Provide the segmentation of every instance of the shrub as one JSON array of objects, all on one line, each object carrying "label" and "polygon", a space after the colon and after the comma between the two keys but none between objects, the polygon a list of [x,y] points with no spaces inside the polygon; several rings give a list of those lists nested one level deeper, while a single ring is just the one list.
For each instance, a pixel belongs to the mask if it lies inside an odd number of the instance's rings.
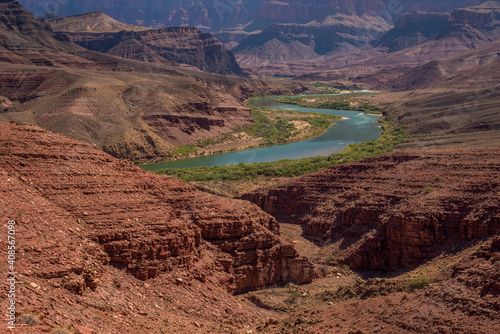
[{"label": "shrub", "polygon": [[333,254],[329,254],[325,259],[326,262],[333,262],[335,259],[335,255]]},{"label": "shrub", "polygon": [[40,321],[38,317],[34,314],[28,313],[21,315],[18,319],[20,323],[30,326],[34,326],[39,325]]},{"label": "shrub", "polygon": [[427,194],[433,191],[433,188],[430,186],[425,186],[423,190],[425,194]]},{"label": "shrub", "polygon": [[418,290],[423,288],[431,283],[431,281],[428,277],[424,276],[420,276],[420,277],[414,279],[409,282],[409,287],[412,291],[414,290]]},{"label": "shrub", "polygon": [[63,328],[57,328],[52,331],[53,334],[71,334],[71,331],[67,329]]},{"label": "shrub", "polygon": [[293,291],[291,292],[290,292],[288,297],[285,301],[291,304],[296,304],[301,295],[299,291]]}]

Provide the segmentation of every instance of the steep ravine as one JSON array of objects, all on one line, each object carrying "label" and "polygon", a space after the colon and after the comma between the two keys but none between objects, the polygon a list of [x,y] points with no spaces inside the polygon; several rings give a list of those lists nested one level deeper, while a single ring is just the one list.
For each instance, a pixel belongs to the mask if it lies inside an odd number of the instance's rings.
[{"label": "steep ravine", "polygon": [[306,235],[320,243],[330,245],[338,262],[349,264],[352,268],[386,270],[415,265],[432,258],[444,250],[449,250],[467,240],[479,239],[499,233],[500,223],[500,198],[497,190],[500,185],[500,149],[477,149],[396,152],[330,168],[288,181],[281,185],[248,193],[242,197],[258,205],[265,211],[273,215],[280,221],[301,224]]}]

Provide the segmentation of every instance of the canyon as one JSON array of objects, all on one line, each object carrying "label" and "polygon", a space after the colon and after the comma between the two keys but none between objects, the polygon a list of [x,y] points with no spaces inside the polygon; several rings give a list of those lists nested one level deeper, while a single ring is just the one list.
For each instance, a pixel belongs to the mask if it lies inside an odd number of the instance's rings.
[{"label": "canyon", "polygon": [[50,12],[62,17],[100,10],[117,20],[131,24],[153,27],[158,25],[171,26],[187,25],[208,28],[215,31],[221,28],[235,28],[244,26],[255,21],[263,21],[277,23],[304,23],[312,21],[335,12],[346,14],[380,14],[390,20],[405,12],[418,11],[437,11],[446,12],[456,8],[471,6],[481,2],[474,0],[462,0],[456,1],[448,0],[424,1],[402,0],[398,1],[384,0],[337,0],[333,1],[317,0],[286,0],[282,1],[270,0],[251,0],[235,1],[223,0],[209,1],[201,0],[189,2],[183,2],[179,0],[163,1],[141,1],[119,0],[109,1],[103,4],[95,0],[76,1],[20,0],[23,6],[40,17]]},{"label": "canyon", "polygon": [[[228,300],[227,308],[236,303],[229,293],[238,293],[276,283],[294,281],[301,283],[312,281],[316,274],[309,261],[297,255],[292,243],[279,234],[279,225],[274,219],[248,202],[224,199],[203,193],[179,180],[156,176],[130,164],[116,159],[94,147],[35,127],[0,123],[1,131],[0,147],[2,219],[15,219],[19,260],[18,271],[23,274],[19,283],[19,303],[26,313],[35,313],[46,326],[85,324],[99,331],[121,332],[122,328],[138,328],[139,322],[130,320],[159,308],[150,305],[157,303],[170,306],[170,315],[165,314],[156,320],[155,333],[170,327],[157,325],[170,316],[177,317],[196,312],[185,303],[186,309],[176,308],[178,298],[185,294],[200,299],[194,309],[205,309],[199,323],[216,321],[216,316],[205,318],[213,300],[222,305]],[[229,318],[239,322],[246,317],[240,305],[235,307]],[[135,293],[150,294],[154,293],[146,303],[135,299]],[[117,320],[124,316],[133,324],[129,327]],[[127,301],[136,300],[133,307],[127,307]],[[64,308],[54,307],[61,302],[65,303]],[[105,303],[96,301],[102,296]],[[212,288],[199,290],[200,286]]]},{"label": "canyon", "polygon": [[378,39],[391,27],[383,18],[366,15],[362,17],[337,14],[302,25],[294,24],[274,24],[266,28],[262,32],[248,37],[232,50],[237,54],[238,61],[243,67],[258,68],[278,64],[314,59],[326,54],[335,54],[339,55],[353,52],[354,49],[361,49],[367,46],[370,41]]},{"label": "canyon", "polygon": [[[306,41],[305,36],[313,36],[309,34],[297,35],[302,39],[289,37],[288,40],[278,36],[287,36],[286,31],[292,29],[287,25],[283,25],[281,35],[275,33],[271,40],[274,49],[266,48],[265,30],[261,33],[248,36],[234,50],[237,58],[240,63],[263,75],[274,75],[284,73],[288,76],[307,75],[316,72],[324,75],[324,73],[342,71],[341,76],[350,76],[349,71],[355,71],[357,75],[385,76],[384,70],[400,74],[406,70],[431,61],[440,61],[447,58],[456,57],[478,49],[497,40],[499,36],[498,14],[500,9],[499,3],[495,1],[487,1],[475,6],[455,9],[448,13],[426,12],[413,12],[400,14],[393,29],[388,25],[380,26],[377,34],[371,34],[358,22],[375,22],[366,14],[356,19],[358,23],[354,24],[356,16],[349,16],[349,20],[344,19],[344,26],[350,21],[350,28],[358,38],[354,39],[343,33],[341,39],[343,48],[333,48],[322,54],[311,52],[289,60],[279,59],[273,63],[266,60],[266,56],[259,56],[259,53],[273,54],[282,49],[286,55],[287,43],[296,48],[297,40]],[[302,43],[316,48],[315,39],[310,37],[311,41]],[[257,50],[247,56],[248,49]],[[264,58],[261,63],[257,62],[258,57]],[[245,43],[252,42],[251,47]],[[281,44],[276,42],[282,38]],[[366,38],[363,42],[359,38]],[[245,49],[239,49],[244,45]]]},{"label": "canyon", "polygon": [[[369,49],[370,44],[384,44],[385,39],[379,40],[394,24],[398,27],[400,16],[414,11],[427,12],[438,12],[425,19],[426,30],[406,36],[411,42],[398,41],[402,45],[389,47],[389,51],[423,42],[443,30],[443,17],[437,21],[436,17],[460,8],[475,6],[482,2],[478,0],[450,1],[446,0],[434,1],[343,0],[329,1],[319,0],[309,1],[262,1],[250,0],[233,2],[221,0],[213,2],[204,1],[184,2],[174,0],[165,2],[145,2],[111,1],[103,5],[94,1],[37,2],[24,0],[20,3],[39,16],[52,12],[48,17],[73,15],[100,10],[120,22],[157,28],[188,26],[211,32],[229,49],[235,50],[239,64],[265,76],[279,74],[289,76],[311,71],[345,65],[346,61],[352,65],[365,58],[388,53],[386,48]],[[98,36],[80,35],[79,39],[83,38],[100,40],[85,46],[106,51],[118,42],[119,47],[113,50],[113,54],[134,58],[140,53],[148,54],[142,57],[154,62],[162,61],[155,47],[144,46],[139,37],[148,33],[142,32],[125,34]],[[476,36],[467,40],[452,38],[444,49],[453,49],[455,53],[471,47],[470,42],[484,36]],[[430,48],[438,48],[443,52],[441,45],[430,45],[419,51],[421,55],[427,54]],[[417,62],[440,58],[443,54],[434,54],[424,59],[420,56]],[[445,56],[452,56],[447,50]],[[231,59],[231,67],[236,67]],[[240,73],[233,68],[233,73]]]},{"label": "canyon", "polygon": [[[498,324],[498,313],[495,309],[498,302],[498,281],[499,265],[498,256],[500,239],[497,235],[489,240],[471,245],[467,251],[458,252],[454,255],[443,255],[436,261],[432,261],[416,270],[416,275],[429,275],[434,281],[423,289],[408,293],[397,278],[389,278],[361,280],[352,286],[326,289],[326,291],[302,290],[313,293],[314,296],[302,298],[301,303],[317,303],[306,310],[297,310],[284,319],[258,327],[265,333],[292,333],[301,332],[314,333],[337,332],[415,333],[431,332],[478,333],[485,334],[497,332],[500,328]],[[354,300],[348,301],[352,295],[360,296]]]},{"label": "canyon", "polygon": [[37,125],[98,146],[115,156],[132,160],[159,157],[168,157],[177,147],[220,136],[233,131],[239,127],[253,124],[249,108],[242,104],[243,99],[252,94],[298,93],[306,89],[306,85],[289,82],[273,82],[212,74],[177,64],[165,65],[126,59],[85,49],[71,42],[65,34],[56,34],[47,23],[36,18],[14,1],[0,2],[2,13],[0,56],[3,60],[0,75],[1,96],[3,100],[0,120]]},{"label": "canyon", "polygon": [[[479,334],[498,330],[499,218],[499,148],[399,151],[335,167],[286,181],[278,186],[243,195],[264,210],[246,201],[215,197],[170,177],[154,175],[113,157],[92,146],[31,126],[0,123],[0,200],[2,221],[16,220],[18,286],[18,319],[30,319],[29,325],[21,323],[17,329],[44,332],[57,329],[87,333],[135,331],[139,333],[243,331],[254,330],[270,333],[323,332],[333,330],[376,330],[382,333],[415,333],[437,329],[466,333],[480,325]],[[298,244],[280,233],[279,222],[300,224],[307,236],[333,256],[329,266],[349,264],[351,269],[391,270],[395,277],[359,280],[343,283],[329,281],[319,290],[308,283],[325,275],[295,249]],[[276,284],[289,283],[283,290],[297,289],[303,306],[279,314],[265,298],[275,298]],[[406,283],[419,275],[430,277],[433,283],[421,290],[409,291]],[[275,289],[248,292],[269,285]],[[290,282],[303,283],[294,289]]]},{"label": "canyon", "polygon": [[[315,0],[171,1],[23,1],[0,0],[0,218],[6,231],[9,221],[15,220],[16,250],[16,328],[5,329],[12,333],[336,333],[492,333],[500,331],[500,196],[499,29],[500,7],[498,1]],[[245,103],[249,97],[333,91],[357,87],[384,91],[365,98],[383,111],[383,130],[405,132],[405,138],[393,151],[355,161],[339,159],[337,165],[298,177],[262,178],[223,185],[247,190],[238,198],[215,196],[204,183],[194,186],[168,176],[147,173],[129,161],[171,159],[176,151],[207,141],[216,141],[239,129],[256,125],[255,111]],[[8,285],[1,284],[0,304],[7,305]],[[5,277],[12,268],[2,259],[0,271]],[[0,247],[7,250],[8,238],[1,238]],[[44,21],[21,7],[26,6]]]},{"label": "canyon", "polygon": [[358,163],[352,163],[309,174],[276,187],[243,195],[242,197],[256,204],[282,222],[293,222],[303,226],[304,234],[323,244],[328,244],[336,260],[356,269],[387,270],[419,264],[436,256],[446,248],[450,249],[462,240],[479,239],[499,233],[499,198],[496,190],[500,179],[495,172],[499,169],[498,149],[477,149],[453,151],[403,151],[365,159]]},{"label": "canyon", "polygon": [[379,39],[375,45],[377,47],[387,48],[389,52],[395,52],[419,44],[440,32],[448,26],[449,22],[449,14],[447,13],[419,12],[413,12],[400,15],[398,18],[394,28],[388,31],[381,37]]}]

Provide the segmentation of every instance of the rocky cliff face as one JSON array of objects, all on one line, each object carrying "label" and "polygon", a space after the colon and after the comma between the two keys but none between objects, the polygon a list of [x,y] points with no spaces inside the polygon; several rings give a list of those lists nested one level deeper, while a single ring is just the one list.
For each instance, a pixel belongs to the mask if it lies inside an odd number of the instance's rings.
[{"label": "rocky cliff face", "polygon": [[95,0],[73,1],[75,0],[63,1],[42,0],[44,1],[22,0],[23,5],[38,16],[42,16],[47,12],[54,12],[60,16],[66,16],[100,10],[118,20],[133,24],[153,27],[158,26],[175,26],[186,25],[204,28],[237,27],[247,23],[255,17],[258,6],[263,0],[246,0],[242,1],[222,0],[201,0],[188,2],[179,0],[171,0],[167,1],[159,0],[141,0],[137,1],[127,0],[118,0],[104,2]]},{"label": "rocky cliff face", "polygon": [[478,4],[484,2],[484,0],[436,0],[432,1],[422,0],[400,0],[396,1],[388,0],[382,0],[385,4],[388,10],[396,21],[399,15],[409,12],[417,11],[438,12],[449,12],[454,9],[459,8],[477,5]]},{"label": "rocky cliff face", "polygon": [[[1,122],[0,128],[0,219],[6,223],[10,220],[16,220],[17,321],[16,325],[26,331],[24,318],[30,316],[30,331],[45,332],[62,328],[83,333],[119,333],[144,331],[144,319],[148,319],[147,329],[149,333],[195,331],[201,327],[208,332],[218,331],[223,326],[235,331],[260,321],[261,316],[229,294],[287,281],[307,282],[313,278],[314,272],[310,263],[297,255],[293,245],[279,235],[278,226],[273,218],[246,202],[219,198],[205,194],[177,180],[153,175],[122,161],[115,159],[92,146],[34,127],[15,125]],[[7,240],[1,240],[0,246],[6,248]]]},{"label": "rocky cliff face", "polygon": [[95,33],[104,32],[111,33],[123,31],[144,31],[149,29],[146,27],[127,24],[117,21],[100,11],[91,12],[77,15],[62,17],[44,17],[43,20],[48,21],[54,31],[71,32],[77,32],[82,33],[86,32]]},{"label": "rocky cliff face", "polygon": [[475,26],[485,26],[492,23],[495,20],[500,20],[500,14],[496,11],[491,11],[483,9],[467,8],[460,8],[452,11],[450,18],[450,22],[452,23],[467,24]]},{"label": "rocky cliff face", "polygon": [[370,41],[378,38],[391,27],[380,17],[365,15],[361,17],[354,15],[336,14],[338,15],[327,17],[320,21],[316,21],[306,24],[274,24],[265,29],[261,33],[252,35],[245,39],[233,50],[237,56],[238,62],[244,66],[255,67],[270,64],[277,64],[295,61],[313,59],[328,53],[337,54],[347,53],[353,50],[365,47]]},{"label": "rocky cliff face", "polygon": [[224,50],[223,44],[209,34],[201,33],[197,28],[184,27],[149,30],[144,32],[125,32],[96,34],[88,33],[83,34],[75,33],[69,33],[68,35],[72,41],[88,49],[100,52],[104,52],[125,58],[170,65],[174,62],[193,66],[204,71],[221,74],[242,74],[241,70],[233,54]]},{"label": "rocky cliff face", "polygon": [[[439,12],[450,11],[456,8],[477,4],[481,0],[464,0],[460,1],[442,0],[430,1],[346,0],[327,1],[323,0],[278,1],[272,0],[247,0],[234,2],[229,0],[185,2],[174,0],[165,2],[153,1],[146,3],[145,0],[131,3],[127,0],[114,0],[103,4],[93,0],[75,2],[71,0],[57,5],[53,10],[48,10],[48,2],[34,2],[30,0],[22,0],[31,9],[39,12],[56,11],[60,16],[97,10],[101,10],[120,21],[154,27],[175,26],[194,26],[212,31],[216,31],[230,49],[237,48],[245,33],[258,32],[275,24],[285,23],[296,24],[314,24],[324,21],[326,17],[336,17],[341,19],[340,26],[353,26],[352,34],[339,33],[334,30],[320,33],[306,31],[298,35],[281,32],[270,37],[266,31],[258,37],[251,36],[236,50],[242,54],[237,58],[241,65],[260,71],[265,75],[270,74],[290,75],[299,72],[311,71],[326,67],[333,63],[343,66],[354,59],[367,59],[380,51],[359,55],[351,56],[377,40],[384,33],[388,31],[401,14],[417,10]],[[422,42],[436,32],[436,22],[432,21],[433,29],[425,24],[415,33],[413,25],[402,37],[389,36],[389,50],[393,51]],[[150,47],[139,46],[130,41],[120,46],[122,50],[117,54],[124,54],[137,59],[139,53],[149,54],[144,59],[154,62],[162,61]],[[457,50],[462,51],[462,47],[453,41],[446,44],[445,50],[453,50],[441,56],[446,57]],[[375,21],[383,21],[386,26],[381,33],[372,33],[373,29],[367,25],[377,25],[377,30],[381,27],[381,23]],[[415,58],[425,58],[425,52],[417,50]],[[332,50],[332,57],[326,58],[321,56]],[[411,57],[412,51],[405,57]]]},{"label": "rocky cliff face", "polygon": [[318,0],[302,0],[300,1],[264,1],[259,7],[259,9],[256,20],[260,20],[285,23],[306,23],[323,17],[326,15],[332,15],[336,13],[350,15],[361,15],[366,14],[388,18],[389,14],[383,2],[379,0],[373,0],[369,1],[363,0],[336,0],[332,1]]},{"label": "rocky cliff face", "polygon": [[[446,87],[453,81],[453,86],[465,88],[487,87],[491,84],[495,85],[496,71],[489,67],[488,71],[485,66],[491,66],[497,59],[498,40],[500,36],[500,23],[498,19],[500,11],[499,2],[487,2],[482,5],[454,11],[450,16],[450,22],[440,31],[429,38],[425,36],[436,32],[429,22],[423,24],[427,17],[439,17],[438,22],[444,26],[444,17],[439,14],[428,15],[421,13],[413,13],[401,15],[402,25],[408,23],[408,29],[403,29],[399,25],[384,35],[378,43],[380,47],[370,50],[364,50],[342,57],[330,57],[322,59],[323,67],[338,69],[330,72],[322,71],[308,74],[299,79],[316,80],[347,80],[353,82],[365,82],[374,89],[410,90],[414,89]],[[422,24],[410,29],[414,21],[423,19]],[[460,82],[460,75],[467,76],[467,82]],[[397,49],[414,43],[418,44],[399,50]],[[473,77],[478,78],[474,83]]]},{"label": "rocky cliff face", "polygon": [[338,13],[350,15],[361,15],[366,14],[383,17],[389,21],[396,20],[399,15],[411,11],[431,11],[444,12],[463,7],[474,5],[482,0],[445,0],[427,1],[402,0],[398,1],[386,0],[337,0],[333,1],[321,0],[280,1],[272,0],[245,0],[241,1],[221,0],[208,1],[202,0],[188,2],[177,0],[163,1],[159,0],[149,1],[116,0],[104,2],[95,0],[85,0],[81,1],[71,0],[60,1],[44,0],[20,0],[21,4],[40,17],[49,12],[54,12],[60,16],[66,16],[101,10],[115,19],[127,23],[152,27],[159,26],[175,26],[186,25],[215,30],[223,28],[241,27],[255,20],[255,27],[263,28],[272,23],[304,23]]},{"label": "rocky cliff face", "polygon": [[[324,68],[344,67],[348,64],[361,63],[368,66],[394,66],[394,64],[415,64],[428,60],[453,56],[477,47],[485,38],[485,33],[468,30],[446,36],[447,40],[442,39],[422,48],[411,49],[385,61],[380,55],[404,50],[425,43],[434,36],[445,31],[449,24],[449,13],[442,13],[462,5],[478,3],[475,1],[454,2],[440,1],[431,3],[420,1],[413,2],[347,1],[268,1],[261,4],[262,15],[245,29],[268,27],[260,33],[250,36],[233,49],[240,64],[270,74],[286,74],[291,75]],[[289,33],[289,26],[294,26],[297,31],[299,26],[307,26],[299,33]],[[266,27],[273,22],[291,22],[286,24],[276,24]],[[437,12],[424,14],[421,10],[433,10]],[[338,23],[331,22],[331,31],[327,29],[329,19]],[[389,22],[396,21],[396,26],[392,30]],[[314,30],[319,25],[325,33]],[[375,49],[370,49],[370,45],[381,46]],[[310,22],[300,25],[295,22]],[[324,19],[324,15],[331,15]]]},{"label": "rocky cliff face", "polygon": [[417,60],[428,62],[404,72],[397,78],[391,80],[385,86],[403,90],[450,86],[472,88],[496,86],[497,73],[493,69],[498,61],[498,40],[500,36],[500,3],[496,2],[488,6],[481,6],[455,10],[450,14],[450,24],[440,32],[425,42],[410,48],[396,52],[385,59],[377,59],[380,63],[401,60],[406,57],[413,58],[417,55]]},{"label": "rocky cliff face", "polygon": [[467,150],[458,151],[404,152],[394,153],[332,168],[308,175],[274,188],[257,191],[243,196],[282,221],[299,223],[303,226],[305,234],[316,240],[335,245],[334,255],[338,260],[356,268],[384,270],[414,265],[431,258],[462,240],[471,240],[499,233],[500,212],[498,208],[500,199],[496,190],[500,182],[498,171],[500,161],[498,149],[485,149]]},{"label": "rocky cliff face", "polygon": [[[203,33],[196,28],[190,27],[182,27],[155,29],[146,29],[120,23],[101,13],[94,13],[86,14],[51,20],[52,28],[68,36],[70,40],[90,50],[106,53],[125,58],[169,65],[176,63],[186,64],[208,72],[223,74],[241,74],[241,70],[232,53],[225,50],[223,44],[208,33]],[[87,28],[82,31],[82,26]]]},{"label": "rocky cliff face", "polygon": [[[49,267],[33,267],[33,275],[59,282],[70,290],[80,293],[98,286],[98,279],[110,264],[142,280],[152,279],[181,268],[187,271],[199,270],[201,264],[219,268],[220,272],[191,272],[201,278],[224,277],[224,284],[229,291],[240,292],[271,284],[289,281],[306,282],[313,278],[313,270],[308,261],[298,256],[293,246],[280,236],[277,221],[246,202],[235,200],[227,200],[203,193],[190,186],[174,179],[152,175],[128,163],[119,161],[91,146],[56,135],[37,128],[0,123],[2,129],[1,162],[3,185],[13,184],[12,190],[31,192],[32,205],[24,208],[9,202],[8,211],[14,215],[17,209],[24,212],[18,224],[24,224],[19,238],[29,240],[28,226],[44,229],[44,224],[32,225],[37,218],[34,209],[44,211],[54,209],[55,216],[63,212],[68,224],[60,238],[51,241],[66,247],[64,240],[70,235],[92,244],[91,267],[78,270],[70,265],[80,254],[50,259],[55,262]],[[34,256],[50,257],[51,252]],[[75,276],[72,284],[65,276]],[[38,206],[45,202],[49,207]],[[30,256],[26,261],[34,261]]]},{"label": "rocky cliff face", "polygon": [[70,42],[67,37],[53,32],[48,24],[34,17],[31,13],[26,11],[17,1],[0,1],[0,61],[4,62],[42,66],[51,66],[74,67],[93,69],[98,68],[95,64],[74,54],[83,50],[83,49],[75,44]]},{"label": "rocky cliff face", "polygon": [[394,28],[390,30],[380,38],[380,40],[374,45],[377,47],[388,48],[389,52],[392,52],[404,49],[421,43],[445,29],[449,24],[449,13],[414,12],[400,15]]},{"label": "rocky cliff face", "polygon": [[[432,280],[433,283],[413,292],[399,292],[387,293],[387,286],[397,286],[397,281],[374,279],[359,282],[352,288],[335,290],[320,294],[325,304],[311,309],[308,317],[302,310],[283,320],[274,328],[274,332],[298,332],[300,324],[311,323],[307,330],[313,333],[322,333],[326,327],[337,328],[341,332],[356,332],[407,333],[416,334],[436,331],[448,331],[451,327],[455,333],[473,333],[488,334],[500,331],[498,305],[499,297],[498,282],[500,278],[500,237],[495,236],[484,242],[479,242],[462,252],[457,249],[455,254],[446,255],[417,269],[414,275],[422,275]],[[362,297],[346,302],[337,302],[342,299],[342,294],[355,295],[358,290]]]},{"label": "rocky cliff face", "polygon": [[459,36],[463,38],[469,37],[471,39],[475,37],[477,41],[482,41],[487,40],[492,41],[500,38],[500,3],[492,1],[479,6],[456,9],[451,12],[450,19],[450,24],[449,28],[440,33],[436,38],[441,38],[449,36]]}]

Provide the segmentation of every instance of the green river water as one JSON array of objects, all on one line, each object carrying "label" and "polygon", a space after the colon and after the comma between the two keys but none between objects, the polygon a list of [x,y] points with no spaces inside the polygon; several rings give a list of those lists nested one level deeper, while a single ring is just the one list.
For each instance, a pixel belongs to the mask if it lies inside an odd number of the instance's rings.
[{"label": "green river water", "polygon": [[347,118],[338,121],[318,137],[287,144],[263,147],[242,151],[190,158],[174,161],[140,165],[147,170],[155,170],[171,168],[181,168],[205,166],[217,166],[244,163],[271,162],[286,159],[297,159],[342,152],[348,144],[353,144],[378,139],[382,131],[376,120],[381,116],[365,114],[357,111],[348,111],[306,108],[288,104],[281,104],[276,101],[277,97],[250,101],[253,106],[265,106],[275,108],[309,112],[315,112],[338,115]]}]

